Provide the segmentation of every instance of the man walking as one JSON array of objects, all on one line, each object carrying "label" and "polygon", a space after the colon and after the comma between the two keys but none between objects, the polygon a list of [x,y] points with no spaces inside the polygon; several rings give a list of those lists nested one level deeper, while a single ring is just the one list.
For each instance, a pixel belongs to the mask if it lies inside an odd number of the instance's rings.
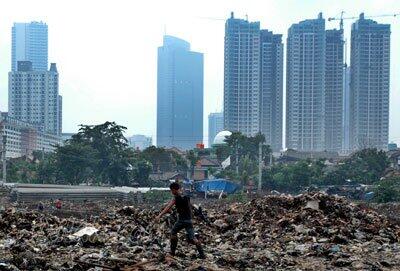
[{"label": "man walking", "polygon": [[174,205],[176,206],[178,214],[178,219],[171,231],[170,243],[171,249],[171,253],[174,257],[177,247],[178,241],[177,233],[183,229],[187,230],[186,231],[188,242],[195,245],[199,253],[199,258],[206,258],[200,242],[194,235],[194,232],[192,220],[192,208],[189,196],[182,196],[181,188],[178,183],[175,182],[170,185],[171,192],[174,197],[156,218],[157,222],[165,214],[171,210]]}]

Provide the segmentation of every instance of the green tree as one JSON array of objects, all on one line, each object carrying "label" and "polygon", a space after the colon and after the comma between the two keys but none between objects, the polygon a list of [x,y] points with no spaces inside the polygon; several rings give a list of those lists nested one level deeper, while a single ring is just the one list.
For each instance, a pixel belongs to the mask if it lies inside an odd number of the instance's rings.
[{"label": "green tree", "polygon": [[55,184],[59,182],[61,180],[59,168],[57,162],[57,158],[56,153],[48,153],[50,154],[45,154],[45,158],[42,160],[36,160],[39,161],[38,166],[38,174],[37,178],[39,183],[51,183]]},{"label": "green tree", "polygon": [[149,180],[149,176],[152,170],[152,166],[150,162],[142,159],[140,160],[139,160],[135,163],[134,174],[135,178],[134,179],[141,185],[145,186],[149,185],[148,180]]},{"label": "green tree", "polygon": [[105,122],[104,124],[96,125],[81,125],[78,134],[73,135],[69,143],[71,145],[79,144],[79,146],[86,146],[93,149],[91,163],[94,159],[95,161],[94,167],[91,167],[96,177],[100,182],[104,183],[120,185],[123,184],[128,184],[130,181],[129,171],[127,170],[133,157],[133,151],[128,150],[128,146],[127,141],[123,134],[127,127],[125,127],[118,125],[114,122]]},{"label": "green tree", "polygon": [[240,163],[239,170],[239,176],[241,184],[241,185],[245,185],[249,184],[249,181],[255,179],[258,172],[258,165],[254,160],[250,159],[249,155],[245,155],[242,159]]},{"label": "green tree", "polygon": [[196,152],[193,150],[189,150],[188,152],[187,150],[186,158],[189,162],[190,166],[191,174],[190,176],[193,178],[194,175],[194,171],[196,164],[199,160],[200,159]]},{"label": "green tree", "polygon": [[375,189],[374,200],[380,203],[393,202],[395,202],[400,201],[400,179],[399,177],[395,177],[393,178],[387,179],[380,181],[377,183],[377,187]]},{"label": "green tree", "polygon": [[312,184],[318,184],[323,182],[324,174],[324,170],[325,166],[322,160],[313,161],[309,159],[305,160],[301,160],[295,163],[289,164],[278,164],[268,169],[264,170],[263,177],[263,184],[265,188],[277,190],[287,192],[297,192]]},{"label": "green tree", "polygon": [[143,182],[148,178],[149,171],[148,167],[143,164],[137,153],[128,147],[127,141],[123,135],[126,128],[113,122],[106,122],[99,125],[81,125],[78,133],[72,136],[64,146],[58,146],[53,156],[44,159],[39,168],[39,175],[42,180],[48,182],[52,182],[74,184],[85,182],[100,184],[123,185],[128,185],[139,180]]},{"label": "green tree", "polygon": [[217,158],[218,161],[221,162],[225,160],[226,158],[234,153],[232,147],[231,147],[228,145],[219,145],[215,147],[215,151]]},{"label": "green tree", "polygon": [[381,150],[373,149],[364,149],[354,153],[350,157],[346,159],[332,172],[328,174],[325,179],[325,184],[341,184],[345,183],[347,179],[351,180],[358,183],[368,184],[372,184],[380,180],[381,177],[383,177],[385,171],[390,164],[385,152]]},{"label": "green tree", "polygon": [[[46,176],[50,178],[50,182],[55,176],[49,175],[52,173],[59,177],[58,183],[71,184],[78,184],[86,182],[90,180],[96,180],[96,177],[100,177],[96,173],[97,165],[100,161],[98,157],[98,153],[91,146],[81,142],[75,141],[56,149],[54,160],[53,159],[44,163],[42,176],[45,177],[46,171],[50,174]],[[55,167],[59,170],[53,171],[54,167]]]},{"label": "green tree", "polygon": [[33,160],[26,159],[26,157],[21,157],[17,158],[11,159],[7,161],[7,180],[11,182],[28,183],[32,183],[37,182],[37,174],[38,168],[37,164],[32,161]]},{"label": "green tree", "polygon": [[157,172],[160,171],[164,172],[169,171],[187,172],[188,167],[186,159],[174,151],[163,148],[152,146],[143,151],[140,155],[141,158],[149,161],[152,165],[153,171]]},{"label": "green tree", "polygon": [[289,181],[292,187],[297,188],[309,186],[311,182],[312,174],[312,168],[311,170],[312,165],[306,160],[302,160],[298,162],[297,162],[289,167],[288,175]]},{"label": "green tree", "polygon": [[[264,144],[265,142],[265,137],[260,133],[252,137],[248,137],[244,135],[239,132],[235,132],[224,140],[227,144],[227,148],[223,149],[223,148],[220,149],[220,153],[223,153],[223,151],[230,151],[229,155],[231,155],[232,167],[236,167],[236,155],[238,155],[239,165],[239,175],[235,174],[237,180],[244,184],[248,183],[249,179],[255,179],[258,174],[259,146],[260,142],[262,145],[262,159],[265,165],[269,164],[269,159],[271,151],[270,146]],[[225,154],[225,159],[228,155]],[[218,148],[217,150],[217,157],[218,155]],[[230,173],[231,176],[234,175]]]}]

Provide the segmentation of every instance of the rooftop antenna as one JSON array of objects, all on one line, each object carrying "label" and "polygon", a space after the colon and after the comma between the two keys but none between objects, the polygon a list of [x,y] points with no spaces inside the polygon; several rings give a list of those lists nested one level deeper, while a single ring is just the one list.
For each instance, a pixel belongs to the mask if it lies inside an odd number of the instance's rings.
[{"label": "rooftop antenna", "polygon": [[343,11],[341,11],[340,20],[340,30],[343,30],[343,16],[345,12]]},{"label": "rooftop antenna", "polygon": [[246,21],[248,21],[248,15],[246,13],[245,18],[246,16]]}]

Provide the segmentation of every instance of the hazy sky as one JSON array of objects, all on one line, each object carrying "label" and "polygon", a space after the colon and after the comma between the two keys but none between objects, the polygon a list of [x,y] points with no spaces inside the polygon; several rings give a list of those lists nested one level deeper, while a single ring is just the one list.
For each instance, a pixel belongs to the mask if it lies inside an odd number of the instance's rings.
[{"label": "hazy sky", "polygon": [[[0,111],[7,111],[8,73],[11,68],[11,26],[15,22],[45,21],[49,27],[49,62],[57,62],[60,78],[60,93],[63,97],[63,132],[76,132],[79,124],[96,124],[109,120],[128,127],[128,134],[143,134],[155,136],[156,130],[156,81],[157,47],[161,45],[164,32],[184,39],[190,42],[193,50],[204,53],[204,133],[207,138],[207,113],[221,111],[223,99],[223,57],[224,19],[228,18],[231,11],[235,11],[235,17],[245,17],[246,13],[250,21],[260,21],[262,27],[284,35],[285,44],[287,31],[291,24],[308,18],[316,18],[319,11],[324,13],[324,18],[338,16],[342,10],[346,12],[345,16],[357,16],[364,11],[366,15],[374,15],[400,13],[400,0],[295,0],[225,1],[221,0],[183,1],[164,0],[154,1],[115,0],[111,1],[93,0],[2,0],[0,4]],[[400,143],[400,81],[399,72],[400,46],[399,17],[373,18],[379,22],[392,24],[391,73],[390,139]],[[352,20],[345,20],[345,35],[349,37]],[[326,24],[328,29],[338,27],[339,22],[333,21]]]}]

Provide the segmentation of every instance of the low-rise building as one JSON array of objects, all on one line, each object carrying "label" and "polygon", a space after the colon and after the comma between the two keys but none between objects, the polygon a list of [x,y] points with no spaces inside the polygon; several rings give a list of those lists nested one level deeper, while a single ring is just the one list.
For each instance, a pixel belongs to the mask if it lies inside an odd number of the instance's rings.
[{"label": "low-rise building", "polygon": [[388,145],[388,151],[394,151],[398,150],[398,147],[396,143],[392,142],[391,141]]},{"label": "low-rise building", "polygon": [[62,132],[61,137],[64,145],[66,141],[72,139],[72,136],[76,134],[77,133],[63,133]]},{"label": "low-rise building", "polygon": [[400,170],[400,150],[392,150],[387,152],[387,155],[390,162],[390,166],[395,169],[398,170]]},{"label": "low-rise building", "polygon": [[213,159],[209,157],[202,157],[198,160],[194,169],[192,178],[194,181],[198,181],[203,180],[210,178],[210,175],[212,175],[212,172],[218,171],[221,167],[220,163],[215,159]]},{"label": "low-rise building", "polygon": [[20,120],[9,117],[7,112],[0,112],[0,136],[6,136],[6,158],[14,158],[31,155],[33,151],[38,151],[51,152],[55,150],[56,146],[62,144],[62,140],[60,136],[55,135],[41,131],[34,125]]}]

